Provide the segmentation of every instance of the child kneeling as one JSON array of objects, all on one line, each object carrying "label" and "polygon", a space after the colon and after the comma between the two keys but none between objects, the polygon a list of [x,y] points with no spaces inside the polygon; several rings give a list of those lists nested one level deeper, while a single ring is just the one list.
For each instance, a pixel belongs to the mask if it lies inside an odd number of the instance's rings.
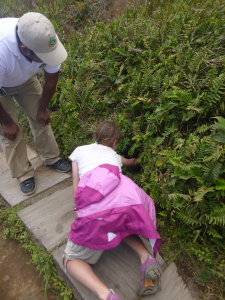
[{"label": "child kneeling", "polygon": [[[138,295],[144,295],[153,294],[161,289],[160,279],[162,272],[161,268],[155,257],[160,245],[161,239],[156,230],[156,219],[154,203],[152,199],[128,177],[122,174],[121,167],[131,167],[139,165],[135,158],[127,159],[119,155],[115,152],[121,137],[121,133],[117,126],[112,122],[102,122],[95,131],[95,143],[78,147],[74,150],[70,157],[72,161],[73,188],[77,217],[72,224],[63,258],[63,262],[71,276],[80,282],[93,292],[100,300],[123,300],[120,296],[106,286],[95,274],[90,265],[97,262],[104,250],[116,247],[123,241],[129,245],[138,255],[141,263],[141,280],[138,289]],[[153,251],[153,257],[149,252],[139,237],[139,235],[149,239],[151,243]]]}]

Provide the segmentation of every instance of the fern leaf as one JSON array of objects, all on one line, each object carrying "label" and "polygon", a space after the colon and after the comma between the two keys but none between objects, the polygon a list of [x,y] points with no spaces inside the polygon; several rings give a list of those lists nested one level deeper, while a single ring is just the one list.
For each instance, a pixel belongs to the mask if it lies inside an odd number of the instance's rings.
[{"label": "fern leaf", "polygon": [[197,214],[196,216],[189,214],[186,212],[178,212],[178,217],[185,223],[192,226],[196,225],[200,225],[201,223],[199,219],[199,217]]},{"label": "fern leaf", "polygon": [[199,113],[202,113],[203,109],[196,107],[192,105],[190,105],[186,107],[186,110],[191,110],[195,111]]},{"label": "fern leaf", "polygon": [[223,235],[222,237],[216,230],[211,228],[212,229],[208,229],[207,232],[207,233],[215,238],[219,239],[223,239]]},{"label": "fern leaf", "polygon": [[215,188],[217,190],[225,190],[225,180],[224,179],[220,179],[218,180],[217,180]]},{"label": "fern leaf", "polygon": [[207,130],[211,127],[205,124],[201,125],[201,126],[197,128],[195,132],[198,133],[203,133],[207,131]]},{"label": "fern leaf", "polygon": [[208,215],[206,215],[206,218],[209,222],[209,224],[219,225],[221,226],[225,226],[225,205],[223,205],[221,206],[216,208]]},{"label": "fern leaf", "polygon": [[171,193],[173,194],[169,194],[168,197],[170,199],[177,200],[175,199],[181,198],[185,200],[185,201],[189,201],[191,200],[191,196],[189,195],[178,193]]},{"label": "fern leaf", "polygon": [[223,155],[223,151],[219,148],[221,147],[217,147],[217,148],[213,154],[209,156],[204,158],[203,160],[204,162],[211,161],[216,161]]},{"label": "fern leaf", "polygon": [[215,191],[214,190],[214,188],[210,187],[209,188],[204,186],[202,187],[200,187],[194,194],[194,201],[197,202],[202,201],[204,196],[208,193],[211,192]]},{"label": "fern leaf", "polygon": [[213,163],[209,164],[203,168],[204,172],[205,179],[210,182],[214,182],[218,179],[221,172],[221,170],[223,167],[222,163],[221,163],[217,161],[215,162],[211,162]]}]

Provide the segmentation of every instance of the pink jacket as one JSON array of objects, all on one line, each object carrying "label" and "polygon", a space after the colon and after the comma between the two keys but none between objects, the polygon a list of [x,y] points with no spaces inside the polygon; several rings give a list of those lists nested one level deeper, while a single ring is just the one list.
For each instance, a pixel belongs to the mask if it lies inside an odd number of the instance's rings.
[{"label": "pink jacket", "polygon": [[83,175],[80,181],[77,189],[75,201],[77,216],[71,226],[71,230],[68,236],[69,239],[76,244],[91,248],[97,250],[109,249],[117,246],[126,236],[134,234],[142,236],[149,239],[155,256],[159,248],[161,241],[160,237],[156,230],[156,219],[154,201],[128,177],[119,172],[119,168],[116,166],[105,164],[99,166]]}]

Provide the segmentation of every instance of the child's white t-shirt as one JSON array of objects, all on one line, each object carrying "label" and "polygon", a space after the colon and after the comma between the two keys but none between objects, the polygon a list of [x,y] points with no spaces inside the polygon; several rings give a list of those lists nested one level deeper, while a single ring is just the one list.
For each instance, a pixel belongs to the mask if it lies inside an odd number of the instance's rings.
[{"label": "child's white t-shirt", "polygon": [[76,161],[78,165],[79,178],[80,178],[87,172],[93,169],[102,164],[109,164],[118,166],[121,173],[122,162],[121,161],[121,156],[119,155],[110,147],[97,144],[93,143],[95,144],[86,145],[77,147],[72,153],[69,157],[72,161]]}]

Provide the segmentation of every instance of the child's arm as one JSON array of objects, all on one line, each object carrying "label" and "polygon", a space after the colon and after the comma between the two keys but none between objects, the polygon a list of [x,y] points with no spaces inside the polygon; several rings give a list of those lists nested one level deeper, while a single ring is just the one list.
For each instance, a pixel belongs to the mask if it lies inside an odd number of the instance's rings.
[{"label": "child's arm", "polygon": [[124,167],[129,167],[127,168],[131,167],[135,167],[139,165],[139,163],[138,163],[136,158],[127,159],[121,156],[121,161]]},{"label": "child's arm", "polygon": [[73,161],[72,164],[72,169],[73,185],[73,198],[75,199],[76,192],[79,181],[78,165],[77,162]]}]

